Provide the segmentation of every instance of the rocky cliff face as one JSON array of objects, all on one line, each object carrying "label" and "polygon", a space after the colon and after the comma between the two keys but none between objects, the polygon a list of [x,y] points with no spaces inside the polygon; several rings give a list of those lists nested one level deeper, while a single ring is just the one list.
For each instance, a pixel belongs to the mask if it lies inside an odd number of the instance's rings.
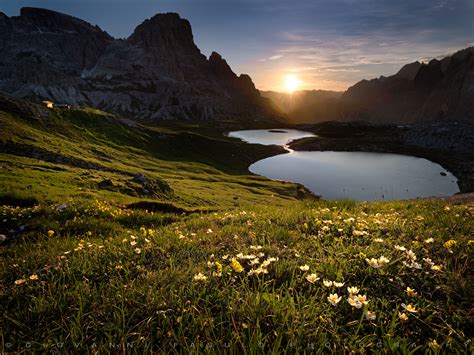
[{"label": "rocky cliff face", "polygon": [[360,119],[375,122],[385,123],[390,122],[412,122],[432,120],[474,120],[474,47],[469,47],[441,60],[432,59],[427,65],[417,62],[406,65],[395,75],[371,80],[363,80],[351,87],[342,95],[340,104],[341,110],[341,119],[346,120]]},{"label": "rocky cliff face", "polygon": [[193,40],[191,24],[174,13],[158,14],[139,25],[128,39],[115,39],[99,28],[79,19],[49,10],[33,8],[23,8],[19,17],[9,17],[0,12],[0,91],[19,97],[34,100],[50,100],[63,103],[92,106],[128,117],[159,120],[164,119],[271,119],[280,117],[267,99],[262,98],[247,75],[237,76],[219,54],[213,53],[209,59],[202,55]]}]

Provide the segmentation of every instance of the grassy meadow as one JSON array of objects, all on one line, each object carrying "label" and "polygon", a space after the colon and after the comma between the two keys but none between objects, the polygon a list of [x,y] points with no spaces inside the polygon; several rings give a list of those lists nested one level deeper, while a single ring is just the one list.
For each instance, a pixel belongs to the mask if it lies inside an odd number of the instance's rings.
[{"label": "grassy meadow", "polygon": [[473,297],[474,205],[471,201],[427,200],[369,203],[317,200],[300,185],[274,181],[250,174],[246,169],[250,162],[281,152],[278,148],[246,144],[222,135],[228,128],[179,124],[133,126],[101,112],[85,109],[64,111],[55,110],[46,118],[28,118],[9,112],[0,112],[0,202],[1,266],[0,270],[1,346],[4,353],[46,352],[51,353],[278,353],[282,352],[471,353],[474,324]]}]

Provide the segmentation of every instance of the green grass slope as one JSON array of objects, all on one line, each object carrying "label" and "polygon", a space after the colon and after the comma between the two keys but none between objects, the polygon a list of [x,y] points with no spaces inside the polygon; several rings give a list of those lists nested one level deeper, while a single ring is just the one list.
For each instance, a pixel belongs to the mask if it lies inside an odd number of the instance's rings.
[{"label": "green grass slope", "polygon": [[237,123],[138,125],[91,109],[46,111],[12,102],[0,112],[0,305],[2,353],[243,353],[367,352],[382,353],[447,352],[468,353],[473,351],[473,294],[474,204],[469,200],[425,200],[377,203],[331,202],[303,198],[311,196],[297,184],[272,181],[249,173],[246,168],[251,162],[281,151],[277,148],[246,144],[222,135],[230,127],[237,127]]},{"label": "green grass slope", "polygon": [[[300,185],[272,181],[249,173],[247,167],[253,161],[281,152],[280,148],[246,144],[238,140],[224,137],[224,131],[219,129],[206,129],[213,134],[206,135],[190,126],[158,127],[148,127],[116,118],[100,111],[89,109],[51,110],[47,117],[24,117],[0,110],[0,161],[2,168],[0,179],[0,200],[13,201],[15,196],[27,199],[32,197],[44,201],[61,203],[72,196],[91,199],[102,197],[118,202],[132,202],[145,198],[170,202],[181,206],[223,208],[251,203],[262,203],[270,199],[271,203],[278,205],[308,194]],[[143,173],[148,180],[142,184],[133,181],[134,175]]]}]

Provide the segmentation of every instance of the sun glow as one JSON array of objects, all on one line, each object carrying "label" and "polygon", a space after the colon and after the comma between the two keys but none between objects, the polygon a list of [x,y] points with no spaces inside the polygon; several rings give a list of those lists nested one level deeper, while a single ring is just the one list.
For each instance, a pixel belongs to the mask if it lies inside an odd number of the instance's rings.
[{"label": "sun glow", "polygon": [[301,86],[302,82],[302,81],[297,78],[294,74],[288,74],[285,78],[284,82],[284,86],[286,90],[288,93],[292,93],[298,89]]}]

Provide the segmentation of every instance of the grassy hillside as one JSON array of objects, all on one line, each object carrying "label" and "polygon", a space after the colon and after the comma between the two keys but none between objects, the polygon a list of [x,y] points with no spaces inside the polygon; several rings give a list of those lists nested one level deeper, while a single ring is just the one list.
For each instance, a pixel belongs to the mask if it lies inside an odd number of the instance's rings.
[{"label": "grassy hillside", "polygon": [[135,125],[91,109],[52,111],[48,117],[39,112],[11,107],[0,113],[0,199],[0,305],[2,352],[105,353],[112,352],[231,353],[306,352],[472,352],[474,286],[472,282],[474,235],[474,205],[469,201],[418,201],[379,203],[332,202],[315,200],[299,185],[272,181],[250,174],[246,168],[250,162],[281,151],[277,148],[245,144],[221,134],[230,127],[238,127],[237,123],[201,124]]},{"label": "grassy hillside", "polygon": [[[88,109],[72,110],[52,110],[46,118],[19,115],[0,111],[0,156],[2,167],[0,178],[0,200],[14,200],[16,194],[21,199],[35,198],[41,201],[62,203],[71,196],[92,200],[98,197],[105,197],[109,200],[122,203],[133,202],[145,198],[191,207],[222,208],[266,201],[279,205],[307,193],[302,187],[295,184],[276,182],[250,174],[246,168],[251,162],[281,152],[281,148],[247,144],[238,140],[224,137],[224,130],[217,128],[196,128],[191,125],[148,127],[121,120],[99,111]],[[146,183],[137,183],[132,180],[139,173],[146,175]]]}]

